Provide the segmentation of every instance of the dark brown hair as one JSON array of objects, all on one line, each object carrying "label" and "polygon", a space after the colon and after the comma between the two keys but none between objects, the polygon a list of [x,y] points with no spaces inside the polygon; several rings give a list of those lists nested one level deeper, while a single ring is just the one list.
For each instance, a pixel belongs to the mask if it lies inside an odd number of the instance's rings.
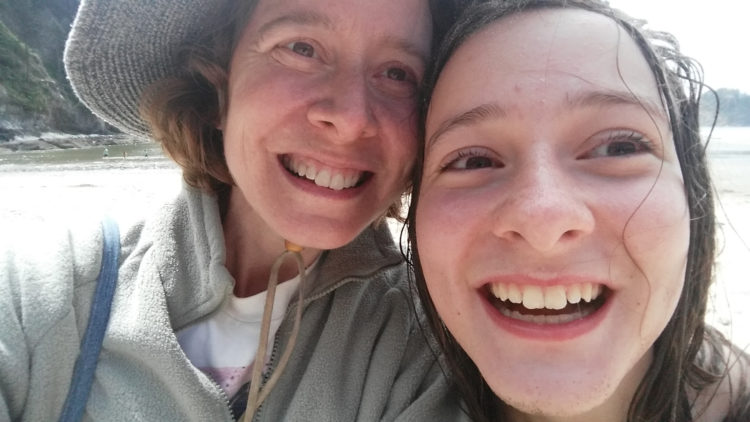
[{"label": "dark brown hair", "polygon": [[[426,79],[425,94],[420,113],[421,146],[418,155],[409,214],[407,218],[410,246],[410,259],[414,270],[416,287],[430,327],[435,333],[448,364],[451,378],[473,418],[479,421],[501,420],[505,405],[492,391],[475,365],[443,324],[429,296],[419,260],[415,216],[419,197],[424,150],[424,123],[431,93],[441,71],[454,52],[471,36],[490,24],[510,15],[524,11],[545,8],[574,8],[590,11],[609,17],[628,33],[636,43],[652,71],[668,114],[672,134],[683,176],[690,217],[690,239],[684,287],[674,314],[653,346],[654,359],[629,408],[628,421],[644,421],[665,422],[689,421],[705,409],[694,407],[694,393],[712,395],[712,391],[705,391],[728,377],[731,366],[738,358],[740,367],[748,367],[748,356],[739,351],[718,332],[704,323],[710,285],[712,281],[715,249],[715,218],[711,183],[707,167],[705,147],[700,138],[698,118],[699,100],[704,87],[700,67],[693,61],[680,53],[676,40],[668,34],[644,29],[642,21],[637,21],[597,0],[492,0],[478,1],[466,11],[448,34]],[[741,390],[732,392],[734,399],[729,420],[749,420],[747,374],[743,372],[741,380],[731,382]]]}]

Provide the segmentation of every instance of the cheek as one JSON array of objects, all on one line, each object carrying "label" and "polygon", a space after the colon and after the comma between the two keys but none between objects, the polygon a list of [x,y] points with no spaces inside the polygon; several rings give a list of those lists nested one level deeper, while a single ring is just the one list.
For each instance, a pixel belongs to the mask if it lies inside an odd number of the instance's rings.
[{"label": "cheek", "polygon": [[458,247],[445,248],[440,245],[452,244],[451,239],[457,232],[453,230],[443,230],[442,228],[454,226],[446,226],[446,222],[454,220],[448,204],[441,203],[441,196],[423,187],[420,196],[416,214],[416,238],[419,250],[420,261],[430,290],[436,274],[445,274],[444,265],[449,264],[451,257]]},{"label": "cheek", "polygon": [[417,137],[417,122],[413,101],[385,101],[372,95],[369,100],[369,104],[373,118],[378,126],[379,132],[376,136],[386,149],[385,154],[389,155],[391,161],[407,162],[410,170],[416,158],[418,144]]},{"label": "cheek", "polygon": [[641,273],[648,287],[648,311],[655,324],[662,328],[671,316],[679,299],[683,285],[689,242],[689,213],[681,181],[677,178],[658,182],[648,197],[628,222],[624,234],[627,251]]},{"label": "cheek", "polygon": [[475,245],[477,245],[477,227],[481,227],[481,209],[461,191],[441,188],[432,188],[423,185],[416,214],[417,225],[416,234],[423,271],[428,282],[436,279],[443,278],[453,284],[459,284],[467,276],[466,269],[472,265],[473,258],[476,254]]},{"label": "cheek", "polygon": [[248,68],[253,70],[252,72],[242,70],[230,76],[230,81],[228,89],[228,113],[237,115],[237,119],[243,121],[248,127],[262,127],[284,117],[290,109],[305,102],[308,96],[315,92],[319,84],[314,84],[311,78],[304,78],[280,67],[248,64]]}]

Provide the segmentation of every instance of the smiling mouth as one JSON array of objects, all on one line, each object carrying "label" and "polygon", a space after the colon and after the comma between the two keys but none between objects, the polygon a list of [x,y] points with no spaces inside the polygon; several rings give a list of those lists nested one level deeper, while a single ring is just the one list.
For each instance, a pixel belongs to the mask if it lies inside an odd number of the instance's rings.
[{"label": "smiling mouth", "polygon": [[550,325],[563,324],[582,319],[594,313],[604,305],[611,292],[605,285],[591,283],[583,283],[564,286],[560,285],[548,286],[505,284],[507,283],[495,283],[487,286],[488,298],[490,302],[500,313],[509,318],[530,323]]},{"label": "smiling mouth", "polygon": [[353,170],[344,170],[327,167],[323,167],[317,164],[301,159],[292,157],[288,155],[281,155],[281,161],[282,165],[289,173],[298,178],[308,180],[314,183],[318,186],[338,191],[358,187],[371,177],[373,173]]}]

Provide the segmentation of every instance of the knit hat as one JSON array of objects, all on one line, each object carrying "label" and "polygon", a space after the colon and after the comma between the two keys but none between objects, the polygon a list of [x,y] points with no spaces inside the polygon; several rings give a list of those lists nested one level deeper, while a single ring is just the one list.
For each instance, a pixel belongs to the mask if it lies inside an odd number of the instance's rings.
[{"label": "knit hat", "polygon": [[125,132],[141,137],[149,137],[148,124],[140,117],[139,108],[145,89],[154,82],[166,77],[177,75],[182,71],[177,62],[177,55],[182,45],[202,32],[204,26],[213,21],[230,0],[82,0],[66,44],[64,59],[67,76],[78,98],[99,117]]}]

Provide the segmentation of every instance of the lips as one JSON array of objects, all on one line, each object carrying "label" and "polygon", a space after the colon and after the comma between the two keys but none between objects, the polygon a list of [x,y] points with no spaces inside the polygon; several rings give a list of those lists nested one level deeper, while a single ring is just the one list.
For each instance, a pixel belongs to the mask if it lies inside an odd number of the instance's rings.
[{"label": "lips", "polygon": [[338,191],[355,187],[360,185],[373,173],[347,169],[339,169],[323,165],[315,161],[299,157],[295,157],[288,155],[282,155],[281,160],[284,167],[292,174],[300,178],[304,178],[313,182],[318,186]]},{"label": "lips", "polygon": [[547,286],[505,283],[494,283],[487,286],[490,300],[493,306],[505,316],[517,320],[539,324],[562,324],[585,318],[598,310],[605,302],[609,291],[607,287],[596,283],[580,283],[568,285],[551,285]]}]

